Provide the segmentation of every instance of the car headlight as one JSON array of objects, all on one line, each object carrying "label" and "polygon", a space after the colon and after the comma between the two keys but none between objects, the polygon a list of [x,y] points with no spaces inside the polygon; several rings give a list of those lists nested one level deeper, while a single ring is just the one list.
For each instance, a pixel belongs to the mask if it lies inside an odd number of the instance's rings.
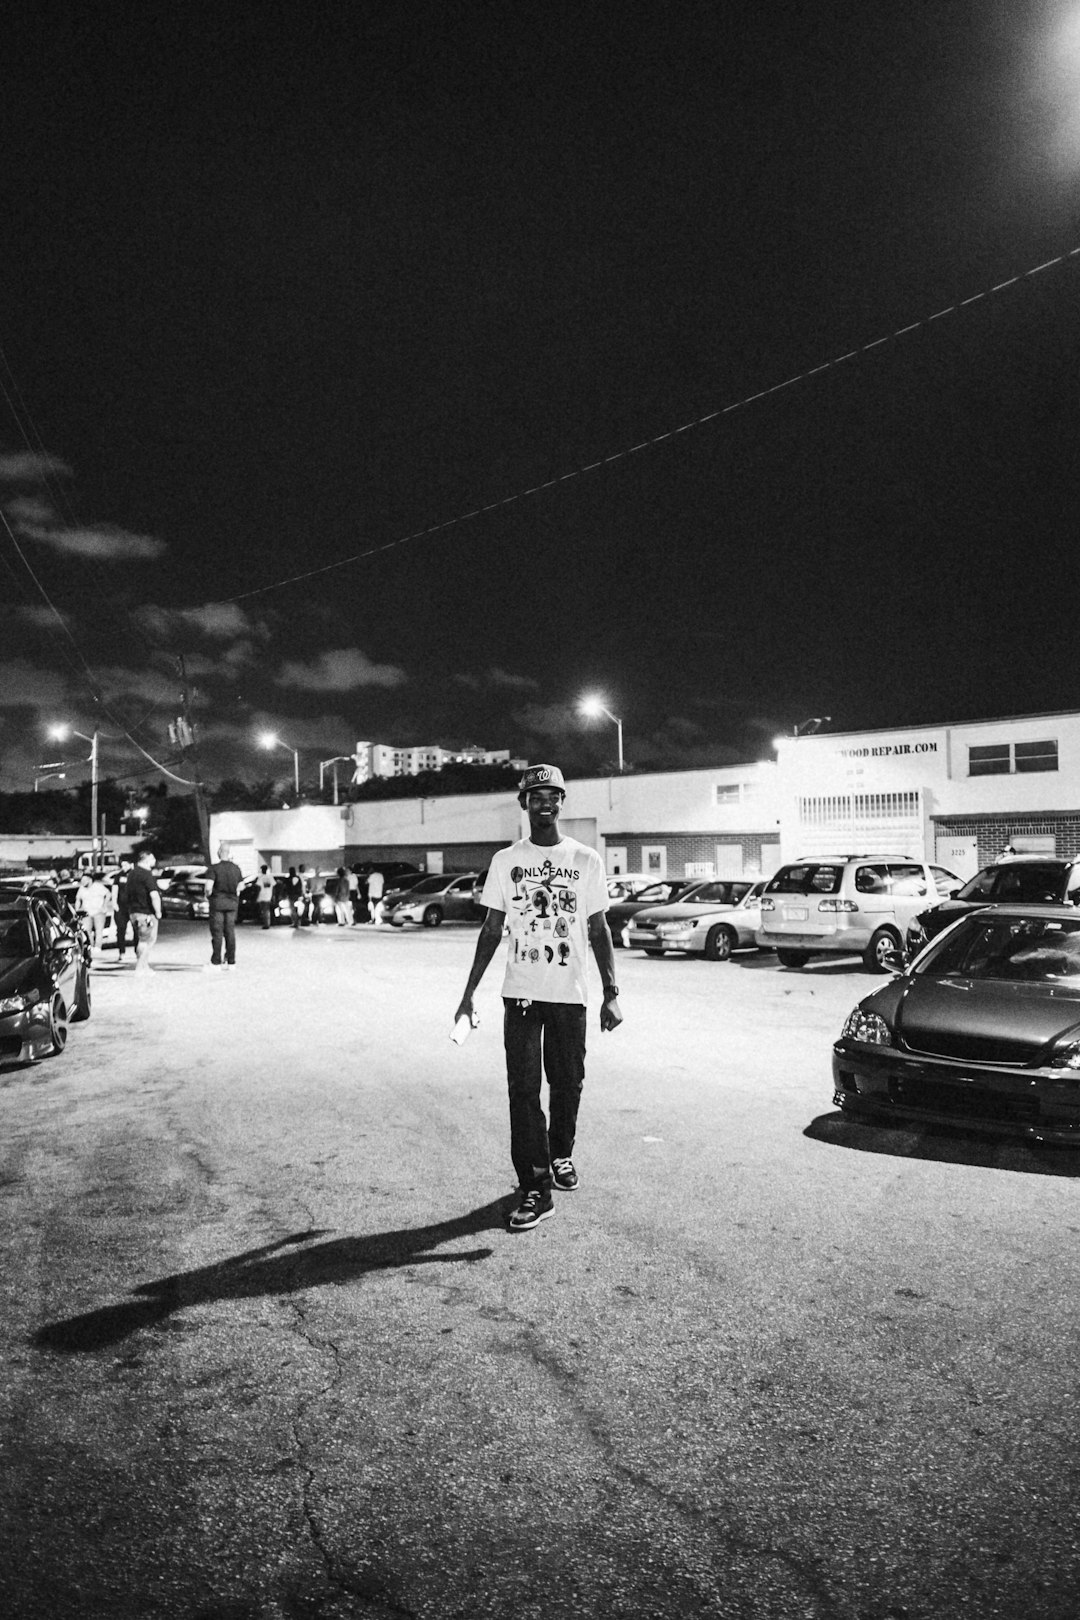
[{"label": "car headlight", "polygon": [[0,1000],[0,1017],[24,1012],[40,1000],[40,993],[37,989],[33,989],[24,994],[17,995]]},{"label": "car headlight", "polygon": [[1055,1068],[1063,1068],[1073,1070],[1080,1070],[1080,1041],[1072,1041],[1058,1050],[1051,1058],[1049,1066]]},{"label": "car headlight", "polygon": [[681,920],[670,920],[657,924],[657,934],[665,935],[680,932],[693,925],[687,921]]},{"label": "car headlight", "polygon": [[857,1007],[849,1015],[842,1030],[841,1038],[867,1044],[888,1046],[892,1044],[891,1032],[885,1020],[877,1014]]}]

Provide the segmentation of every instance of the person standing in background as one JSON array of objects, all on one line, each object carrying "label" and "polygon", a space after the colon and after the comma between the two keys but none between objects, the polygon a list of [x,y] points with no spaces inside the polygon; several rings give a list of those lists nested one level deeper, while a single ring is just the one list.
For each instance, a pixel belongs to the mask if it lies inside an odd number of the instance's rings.
[{"label": "person standing in background", "polygon": [[[132,862],[126,857],[121,857],[119,874],[115,888],[116,923],[118,954],[118,960],[123,961],[125,956],[127,935],[129,923],[129,914],[127,894],[127,882],[132,869]],[[133,950],[137,943],[132,929]]]},{"label": "person standing in background", "polygon": [[75,910],[85,917],[90,936],[92,959],[96,958],[101,949],[106,922],[113,909],[114,904],[112,890],[100,872],[83,878],[75,897]]},{"label": "person standing in background", "polygon": [[149,956],[156,941],[161,913],[161,899],[153,869],[156,860],[152,851],[144,850],[139,855],[135,866],[127,880],[128,909],[135,937],[136,951],[136,972],[149,971]]},{"label": "person standing in background", "polygon": [[338,927],[348,927],[352,920],[352,911],[350,901],[350,894],[348,873],[344,867],[338,867],[336,878],[333,883],[332,894]]},{"label": "person standing in background", "polygon": [[[212,883],[209,899],[209,921],[212,949],[210,969],[229,970],[236,966],[236,937],[235,926],[238,907],[238,893],[242,878],[241,868],[230,859],[230,846],[223,842],[218,847],[218,861],[207,869],[206,876]],[[222,963],[222,950],[223,940],[226,960]]]},{"label": "person standing in background", "polygon": [[269,930],[271,926],[272,907],[275,887],[275,879],[265,864],[260,867],[260,871],[257,879],[256,902],[262,930]]},{"label": "person standing in background", "polygon": [[368,906],[370,921],[377,926],[381,924],[382,919],[381,904],[384,891],[384,875],[380,870],[374,869],[368,874],[367,885]]}]

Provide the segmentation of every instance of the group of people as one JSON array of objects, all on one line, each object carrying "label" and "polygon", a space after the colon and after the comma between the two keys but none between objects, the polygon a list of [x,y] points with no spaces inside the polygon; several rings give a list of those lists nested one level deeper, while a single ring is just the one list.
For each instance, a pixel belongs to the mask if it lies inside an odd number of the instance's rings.
[{"label": "group of people", "polygon": [[147,970],[161,915],[160,893],[153,872],[155,858],[152,852],[145,851],[134,862],[123,856],[116,874],[88,873],[81,877],[73,901],[74,909],[88,935],[92,960],[100,953],[109,919],[115,917],[119,960],[123,961],[127,953],[129,927],[136,970]]},{"label": "group of people", "polygon": [[[335,924],[341,927],[359,926],[367,920],[378,926],[383,920],[382,902],[384,890],[384,878],[381,871],[375,870],[363,876],[354,870],[341,866],[320,891],[328,895],[333,905]],[[298,867],[290,866],[284,882],[284,898],[288,904],[292,927],[321,924],[321,899],[316,875],[302,862]],[[257,879],[257,905],[263,929],[270,929],[275,895],[280,880],[263,864]]]}]

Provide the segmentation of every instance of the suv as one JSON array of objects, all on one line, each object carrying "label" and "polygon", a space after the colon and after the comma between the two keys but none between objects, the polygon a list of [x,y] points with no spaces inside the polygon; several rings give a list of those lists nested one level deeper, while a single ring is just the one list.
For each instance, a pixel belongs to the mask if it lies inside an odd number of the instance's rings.
[{"label": "suv", "polygon": [[1013,857],[982,869],[946,901],[916,914],[907,931],[907,948],[912,955],[952,923],[971,910],[1002,904],[1061,903],[1080,905],[1080,860],[1033,855]]},{"label": "suv", "polygon": [[865,854],[810,858],[782,866],[765,886],[761,901],[761,925],[756,938],[760,946],[774,948],[781,965],[800,968],[815,954],[861,954],[866,967],[873,971],[889,971],[894,965],[894,953],[902,948],[909,925],[931,896],[946,897],[958,891],[962,880],[948,869],[898,854]]}]

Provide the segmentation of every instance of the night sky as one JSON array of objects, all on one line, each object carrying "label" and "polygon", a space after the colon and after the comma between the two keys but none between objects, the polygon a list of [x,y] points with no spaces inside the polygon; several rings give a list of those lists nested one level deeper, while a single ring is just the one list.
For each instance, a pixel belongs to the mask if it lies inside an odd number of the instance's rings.
[{"label": "night sky", "polygon": [[292,759],[256,748],[265,725],[302,750],[305,775],[357,740],[484,745],[591,771],[614,759],[614,727],[577,718],[577,696],[598,689],[624,722],[626,760],[658,768],[768,757],[773,734],[823,713],[841,730],[1080,707],[1075,640],[1080,464],[1080,5],[1073,0],[857,0],[793,6],[702,0],[656,4],[113,4],[22,6],[6,21],[0,383],[1,788],[29,787],[53,718],[105,733],[104,768],[144,786],[162,779],[122,734],[185,777],[166,727],[178,711],[177,655],[195,680],[206,777],[291,777]]}]

